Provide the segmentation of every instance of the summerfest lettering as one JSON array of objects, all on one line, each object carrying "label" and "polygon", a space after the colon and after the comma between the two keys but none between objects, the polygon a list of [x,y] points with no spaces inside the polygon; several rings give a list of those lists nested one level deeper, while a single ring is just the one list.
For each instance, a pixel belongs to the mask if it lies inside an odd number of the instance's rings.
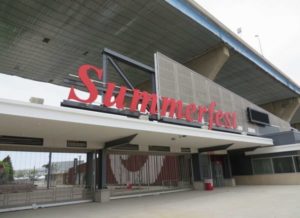
[{"label": "summerfest lettering", "polygon": [[[236,112],[224,112],[221,110],[215,110],[216,106],[216,102],[211,102],[208,107],[191,103],[185,106],[181,100],[165,97],[161,97],[160,117],[167,117],[179,119],[184,119],[189,122],[196,122],[203,123],[204,117],[207,117],[208,129],[212,129],[213,126],[236,129],[237,125],[236,120]],[[84,99],[78,97],[73,86],[70,89],[68,99],[91,105],[97,98],[99,93],[96,86],[89,76],[88,71],[92,70],[100,81],[102,78],[102,69],[91,65],[85,64],[78,69],[78,74],[79,78],[87,89],[89,93],[88,98]],[[138,89],[133,89],[133,95],[130,104],[130,112],[140,111],[142,113],[148,113],[155,116],[158,113],[157,108],[157,100],[158,96]],[[125,108],[125,97],[128,90],[126,86],[121,86],[116,96],[114,96],[116,84],[110,82],[106,84],[106,90],[102,100],[104,107],[115,107],[121,110]]]}]

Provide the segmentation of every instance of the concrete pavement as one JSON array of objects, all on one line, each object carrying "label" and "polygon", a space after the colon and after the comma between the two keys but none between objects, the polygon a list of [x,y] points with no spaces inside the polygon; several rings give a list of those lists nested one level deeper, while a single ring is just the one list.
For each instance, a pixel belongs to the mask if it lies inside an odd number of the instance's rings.
[{"label": "concrete pavement", "polygon": [[239,186],[230,188],[220,188],[210,192],[200,191],[192,191],[137,198],[114,200],[107,203],[88,203],[76,205],[49,208],[14,212],[0,214],[1,218],[37,218],[35,217],[44,218],[99,218],[103,217],[108,218],[112,217],[115,218],[148,218],[152,217],[169,218],[183,217],[186,218],[195,217],[200,218],[204,217],[215,218],[261,218],[295,218],[300,217],[300,186]]}]

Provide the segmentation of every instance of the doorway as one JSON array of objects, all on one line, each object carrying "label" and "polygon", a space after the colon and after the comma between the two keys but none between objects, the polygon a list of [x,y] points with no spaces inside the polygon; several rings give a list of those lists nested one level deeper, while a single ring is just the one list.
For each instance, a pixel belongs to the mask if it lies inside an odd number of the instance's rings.
[{"label": "doorway", "polygon": [[210,157],[212,169],[212,177],[214,184],[215,187],[222,187],[226,186],[226,179],[228,179],[232,178],[231,171],[230,163],[229,162],[229,158],[227,154],[225,155],[218,155],[214,154],[216,155],[211,155]]},{"label": "doorway", "polygon": [[223,187],[224,185],[224,176],[222,162],[218,161],[213,161],[212,164],[212,169],[213,173],[212,171],[213,177],[213,183],[215,187]]}]

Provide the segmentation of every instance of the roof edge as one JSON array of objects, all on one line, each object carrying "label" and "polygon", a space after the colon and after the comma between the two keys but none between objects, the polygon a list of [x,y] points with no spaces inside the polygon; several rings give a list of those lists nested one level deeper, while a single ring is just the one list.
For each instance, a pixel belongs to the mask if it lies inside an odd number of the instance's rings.
[{"label": "roof edge", "polygon": [[293,144],[280,145],[274,146],[267,146],[255,149],[256,150],[252,151],[245,152],[245,155],[248,156],[256,155],[267,154],[279,153],[286,152],[299,151],[300,149],[300,143],[295,143]]}]

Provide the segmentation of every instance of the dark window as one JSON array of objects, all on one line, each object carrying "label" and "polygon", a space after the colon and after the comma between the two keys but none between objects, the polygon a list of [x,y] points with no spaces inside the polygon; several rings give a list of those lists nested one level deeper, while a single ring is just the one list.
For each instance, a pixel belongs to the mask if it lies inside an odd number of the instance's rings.
[{"label": "dark window", "polygon": [[272,166],[271,159],[253,159],[252,164],[253,162],[253,168],[254,174],[271,174],[273,173],[272,168]]},{"label": "dark window", "polygon": [[262,125],[269,125],[270,123],[269,117],[267,113],[265,113],[251,109],[252,108],[247,108],[248,116],[250,122]]},{"label": "dark window", "polygon": [[204,154],[200,154],[199,157],[199,161],[201,176],[201,180],[212,178],[212,171],[210,170],[211,168],[211,162],[209,156],[209,155]]},{"label": "dark window", "polygon": [[274,168],[275,173],[285,173],[294,172],[293,161],[292,157],[282,157],[280,158],[273,158],[273,162]]},{"label": "dark window", "polygon": [[298,172],[300,172],[300,156],[295,156],[294,158],[296,170]]}]

